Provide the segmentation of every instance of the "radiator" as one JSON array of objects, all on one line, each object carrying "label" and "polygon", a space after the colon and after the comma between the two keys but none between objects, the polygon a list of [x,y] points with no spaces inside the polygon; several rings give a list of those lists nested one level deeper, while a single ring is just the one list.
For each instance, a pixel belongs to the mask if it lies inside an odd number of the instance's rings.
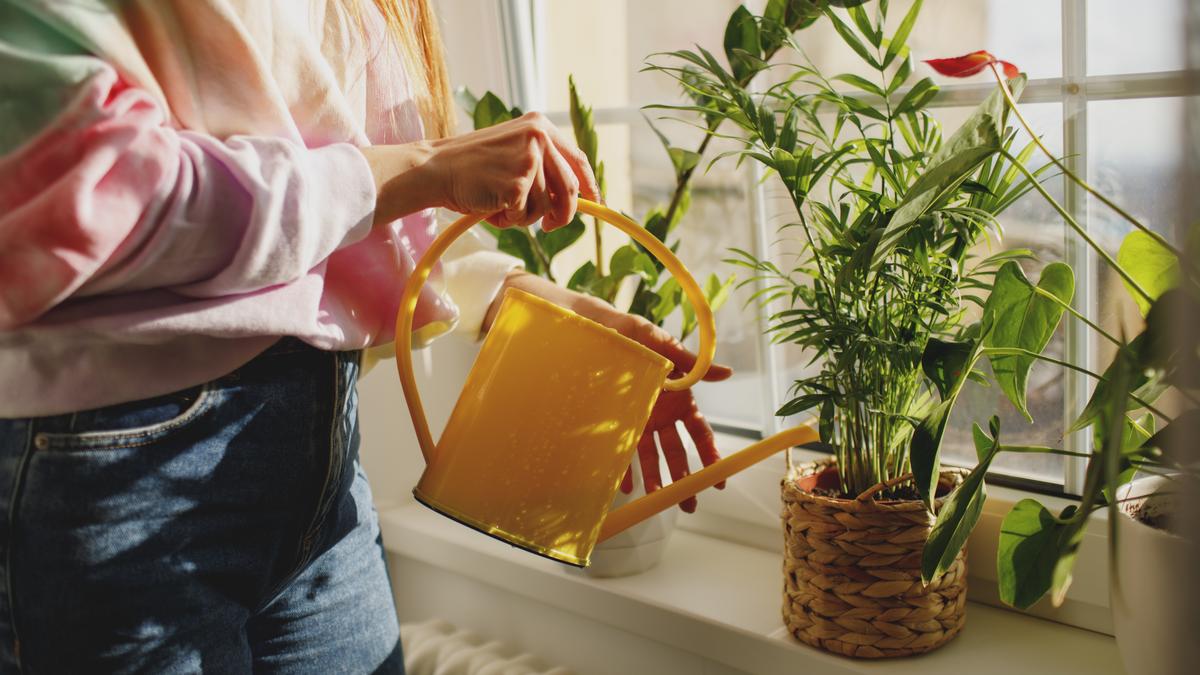
[{"label": "radiator", "polygon": [[488,640],[472,632],[460,629],[445,620],[434,619],[425,622],[401,624],[401,636],[405,659],[405,667],[407,675],[574,675],[573,671],[558,667],[549,667],[532,654],[520,653],[501,642]]}]

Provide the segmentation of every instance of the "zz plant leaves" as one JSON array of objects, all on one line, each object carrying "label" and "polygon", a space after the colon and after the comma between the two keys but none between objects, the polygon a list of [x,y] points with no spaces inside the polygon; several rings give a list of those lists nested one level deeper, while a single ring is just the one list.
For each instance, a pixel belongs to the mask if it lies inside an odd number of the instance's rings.
[{"label": "zz plant leaves", "polygon": [[983,310],[992,329],[984,336],[984,347],[1025,350],[1031,354],[990,354],[989,358],[996,381],[1014,406],[1028,419],[1033,421],[1026,404],[1026,391],[1028,376],[1035,359],[1034,354],[1040,354],[1049,342],[1074,294],[1074,276],[1070,266],[1059,262],[1049,264],[1043,270],[1036,288],[1026,277],[1017,262],[1007,261],[997,271],[991,294]]},{"label": "zz plant leaves", "polygon": [[[478,99],[472,113],[474,128],[481,129],[514,119],[522,114],[519,108],[507,108],[499,97],[490,91]],[[469,92],[465,92],[465,96],[470,96]]]},{"label": "zz plant leaves", "polygon": [[536,238],[547,258],[551,260],[559,253],[575,242],[584,234],[585,227],[581,217],[577,214],[570,223],[549,233],[538,230]]},{"label": "zz plant leaves", "polygon": [[938,578],[947,571],[966,542],[968,536],[979,520],[986,497],[985,475],[999,450],[999,419],[993,415],[990,424],[991,437],[977,424],[973,425],[973,439],[980,462],[942,504],[922,554],[922,580],[927,584]]}]

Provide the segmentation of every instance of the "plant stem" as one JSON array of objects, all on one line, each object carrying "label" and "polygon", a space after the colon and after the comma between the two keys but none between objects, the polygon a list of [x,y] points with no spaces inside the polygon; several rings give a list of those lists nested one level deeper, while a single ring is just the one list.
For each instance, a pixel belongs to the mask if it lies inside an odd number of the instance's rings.
[{"label": "plant stem", "polygon": [[[1021,348],[1007,348],[985,347],[981,350],[987,354],[1025,356],[1057,365],[1085,374],[1101,382],[1109,382],[1108,378],[1083,367],[1072,364],[1068,362]],[[1131,393],[1129,397],[1142,407],[1165,420],[1170,420],[1170,417],[1149,403]]]},{"label": "plant stem", "polygon": [[1163,237],[1146,226],[1094,188],[1072,171],[1049,151],[1022,114],[1004,78],[994,62],[989,65],[1001,89],[1002,93],[1013,112],[1033,141],[1053,163],[1067,176],[1074,182],[1123,218],[1181,259],[1185,258],[1183,252],[1173,246]]},{"label": "plant stem", "polygon": [[526,238],[532,250],[545,270],[548,281],[557,283],[551,270],[550,261],[545,252],[535,237],[529,231],[529,227],[520,227],[519,230]]},{"label": "plant stem", "polygon": [[1024,175],[1030,179],[1033,186],[1039,193],[1064,219],[1068,224],[1097,254],[1101,256],[1110,267],[1137,293],[1150,303],[1154,303],[1154,298],[1118,264],[1116,260],[1095,241],[1078,223],[1041,185],[1021,162],[1007,151],[1001,150],[1002,154],[1012,162]]},{"label": "plant stem", "polygon": [[1056,296],[1037,286],[1033,286],[1034,292],[1039,295],[1051,300],[1063,308],[1073,316],[1084,323],[1111,342],[1115,345],[1119,346],[1123,345],[1120,341],[1102,328],[1072,307],[1069,303],[1064,302]]}]

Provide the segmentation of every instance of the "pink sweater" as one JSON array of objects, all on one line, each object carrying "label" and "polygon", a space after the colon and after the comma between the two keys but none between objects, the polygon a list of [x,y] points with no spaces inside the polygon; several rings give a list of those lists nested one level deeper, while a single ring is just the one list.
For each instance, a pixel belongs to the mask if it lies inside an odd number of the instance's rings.
[{"label": "pink sweater", "polygon": [[[368,41],[336,1],[238,0],[0,0],[0,418],[55,414],[153,396],[207,381],[237,368],[285,334],[324,349],[356,349],[390,342],[402,283],[434,234],[434,213],[424,211],[372,230],[375,183],[357,146],[418,140],[423,134],[399,56],[387,41],[381,19],[368,1]],[[469,245],[425,291],[417,312],[418,339],[424,342],[456,325],[477,333],[483,313],[514,261]]]}]

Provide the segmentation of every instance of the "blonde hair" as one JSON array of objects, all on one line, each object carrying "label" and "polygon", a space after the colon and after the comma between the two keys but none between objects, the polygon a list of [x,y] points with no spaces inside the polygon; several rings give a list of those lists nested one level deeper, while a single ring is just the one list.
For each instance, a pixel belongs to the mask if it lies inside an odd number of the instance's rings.
[{"label": "blonde hair", "polygon": [[[453,102],[438,20],[430,5],[430,0],[373,0],[374,5],[384,19],[391,39],[408,67],[414,95],[428,138],[443,138],[453,133],[455,122]],[[348,0],[347,7],[362,23],[363,0]]]}]

